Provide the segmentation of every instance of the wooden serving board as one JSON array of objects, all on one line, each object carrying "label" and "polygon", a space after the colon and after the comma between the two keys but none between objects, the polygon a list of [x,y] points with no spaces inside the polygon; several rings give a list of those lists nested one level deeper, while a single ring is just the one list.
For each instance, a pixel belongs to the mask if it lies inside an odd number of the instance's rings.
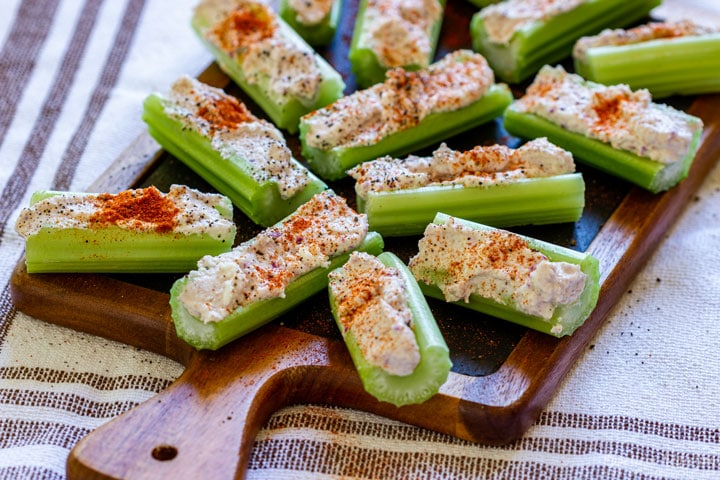
[{"label": "wooden serving board", "polygon": [[[531,228],[525,233],[592,253],[601,261],[602,285],[598,306],[585,324],[570,337],[558,339],[435,301],[430,303],[450,347],[454,368],[439,394],[423,404],[398,408],[366,395],[324,301],[327,295],[319,295],[288,315],[215,352],[197,352],[177,338],[170,315],[167,288],[173,276],[110,276],[86,274],[28,274],[21,260],[10,278],[14,306],[32,317],[121,342],[166,356],[186,366],[182,375],[166,390],[88,435],[72,451],[67,462],[68,478],[228,478],[243,477],[256,434],[274,411],[288,404],[321,403],[360,409],[475,442],[490,444],[506,443],[519,438],[540,414],[579,355],[602,325],[605,317],[686,205],[720,155],[720,95],[700,97],[683,107],[706,122],[701,146],[688,178],[667,193],[654,195],[588,169],[583,170],[588,191],[586,212],[577,224]],[[143,133],[89,190],[112,191],[149,184],[185,183],[202,189],[208,186],[160,149],[151,138]],[[455,148],[480,139],[510,142],[498,124],[447,142]],[[466,24],[473,7],[451,0],[446,17],[447,22]],[[388,239],[387,246],[406,260],[417,247],[416,238]],[[446,29],[441,44],[446,50],[467,46],[468,37],[457,38],[457,29]],[[343,61],[342,48],[335,45],[324,54],[347,76],[349,67]],[[199,78],[214,85],[226,85],[227,79],[213,64]],[[239,240],[253,236],[259,229],[239,216]],[[351,32],[352,8],[344,14],[340,32]],[[349,196],[349,182],[339,182],[332,187]],[[292,148],[297,151],[297,139],[288,139]],[[348,38],[338,40],[346,47]]]}]

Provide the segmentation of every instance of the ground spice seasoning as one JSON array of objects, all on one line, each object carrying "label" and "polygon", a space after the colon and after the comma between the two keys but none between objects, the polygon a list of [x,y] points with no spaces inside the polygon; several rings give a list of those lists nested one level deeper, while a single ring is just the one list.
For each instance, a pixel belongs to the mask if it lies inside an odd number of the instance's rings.
[{"label": "ground spice seasoning", "polygon": [[222,130],[233,130],[243,123],[252,122],[258,119],[249,111],[245,105],[235,98],[230,96],[226,96],[221,98],[213,98],[209,101],[203,103],[197,110],[197,115],[208,122],[212,133]]},{"label": "ground spice seasoning", "polygon": [[268,7],[257,3],[249,3],[244,5],[240,5],[213,29],[213,34],[218,40],[221,48],[226,52],[235,53],[274,35],[276,29],[271,12],[268,11]]},{"label": "ground spice seasoning", "polygon": [[114,224],[129,223],[159,232],[167,232],[172,230],[177,222],[176,218],[179,211],[171,199],[164,195],[156,188],[152,186],[144,189],[129,190],[114,194],[99,194],[96,198],[97,212],[90,217],[90,222],[98,224]]}]

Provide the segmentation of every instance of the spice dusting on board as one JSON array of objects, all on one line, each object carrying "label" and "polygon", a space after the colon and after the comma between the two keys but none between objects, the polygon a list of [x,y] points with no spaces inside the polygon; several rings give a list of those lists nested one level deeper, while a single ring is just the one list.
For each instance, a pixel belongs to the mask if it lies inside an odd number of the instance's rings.
[{"label": "spice dusting on board", "polygon": [[177,222],[176,218],[179,211],[171,199],[164,195],[156,188],[152,186],[144,189],[123,191],[117,194],[100,194],[94,199],[98,209],[90,218],[90,223],[109,224],[115,224],[131,222],[141,225],[152,225],[153,230],[159,232],[167,232],[173,230]]}]

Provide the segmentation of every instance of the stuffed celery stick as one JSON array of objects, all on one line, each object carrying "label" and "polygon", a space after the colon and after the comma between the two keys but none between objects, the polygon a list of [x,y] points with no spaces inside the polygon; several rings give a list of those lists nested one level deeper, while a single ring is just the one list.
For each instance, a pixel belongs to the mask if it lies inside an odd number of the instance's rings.
[{"label": "stuffed celery stick", "polygon": [[443,144],[429,157],[410,156],[404,159],[383,158],[361,164],[348,171],[355,180],[358,210],[367,214],[370,228],[386,236],[421,234],[438,211],[494,226],[503,226],[573,222],[579,219],[583,211],[585,186],[581,174],[575,172],[575,164],[570,153],[540,138],[514,149],[501,145],[478,147],[464,152],[454,151]]},{"label": "stuffed celery stick", "polygon": [[236,231],[232,218],[232,205],[229,199],[221,195],[205,193],[179,185],[173,185],[167,193],[162,193],[154,187],[123,191],[117,194],[46,191],[36,192],[31,199],[31,205],[21,211],[16,224],[16,230],[26,241],[26,266],[29,273],[54,272],[152,273],[167,272],[188,272],[203,255],[214,255],[229,251],[232,247]]},{"label": "stuffed celery stick", "polygon": [[279,223],[263,231],[253,238],[237,246],[230,252],[216,256],[206,256],[197,263],[197,268],[176,282],[171,289],[171,310],[178,337],[197,349],[217,349],[231,341],[267,323],[312,295],[327,287],[327,272],[343,264],[353,249],[378,253],[384,248],[382,238],[378,233],[368,231],[366,216],[350,209],[343,198],[328,190],[316,195]]},{"label": "stuffed celery stick", "polygon": [[484,8],[474,15],[471,21],[472,48],[485,55],[498,77],[504,81],[514,83],[520,82],[534,74],[543,65],[557,62],[570,55],[575,41],[582,36],[596,33],[604,28],[625,27],[647,16],[651,9],[659,5],[662,0],[572,0],[558,1],[536,0],[507,0]]},{"label": "stuffed celery stick", "polygon": [[569,335],[581,326],[594,309],[599,295],[599,262],[593,256],[538,240],[439,213],[433,223],[429,224],[419,244],[419,253],[410,260],[409,267],[426,295],[460,305],[558,337]]},{"label": "stuffed celery stick", "polygon": [[313,46],[325,46],[331,42],[335,34],[341,11],[342,0],[280,0],[280,6],[279,10],[280,16],[290,26],[307,42]]},{"label": "stuffed celery stick", "polygon": [[666,97],[675,94],[685,95],[720,92],[720,30],[698,25],[688,20],[674,22],[654,22],[625,30],[621,29],[606,30],[597,35],[579,38],[573,50],[575,71],[586,79],[605,84],[625,84],[634,89],[645,88],[656,98]]},{"label": "stuffed celery stick", "polygon": [[400,2],[393,0],[360,0],[355,26],[348,56],[356,82],[362,88],[384,81],[386,70],[401,67],[408,70],[427,68],[433,59],[442,23],[445,0],[404,0]]},{"label": "stuffed celery stick", "polygon": [[303,156],[318,175],[329,180],[339,179],[347,175],[346,171],[359,163],[386,155],[402,155],[481,125],[499,116],[512,101],[512,95],[507,85],[494,83],[493,73],[483,56],[466,50],[459,50],[449,54],[425,70],[410,72],[399,68],[389,71],[385,82],[351,94],[324,108],[301,117],[300,136]]},{"label": "stuffed celery stick", "polygon": [[435,395],[446,380],[452,365],[448,348],[420,288],[408,269],[398,257],[388,251],[376,257],[365,253],[353,253],[344,265],[329,274],[329,296],[333,314],[366,391],[379,400],[399,406],[421,403]]},{"label": "stuffed celery stick", "polygon": [[341,97],[345,86],[340,74],[320,56],[262,0],[204,0],[196,7],[192,20],[194,30],[212,53],[220,66],[265,112],[276,125],[293,133],[297,132],[298,120],[303,114],[322,107]]},{"label": "stuffed celery stick", "polygon": [[644,89],[633,91],[625,85],[606,86],[585,80],[575,74],[569,74],[561,67],[545,66],[539,73],[524,95],[506,110],[504,126],[512,134],[527,138],[546,136],[554,143],[572,152],[576,160],[624,179],[655,193],[669,189],[686,177],[699,145],[703,127],[701,119],[663,104],[653,103],[650,94]]},{"label": "stuffed celery stick", "polygon": [[145,100],[143,118],[148,125],[150,134],[167,150],[190,167],[221,193],[228,196],[238,208],[255,222],[263,226],[270,226],[293,211],[315,194],[328,187],[294,158],[280,131],[267,121],[256,118],[244,105],[234,97],[184,75],[175,82],[168,95],[152,94]]}]

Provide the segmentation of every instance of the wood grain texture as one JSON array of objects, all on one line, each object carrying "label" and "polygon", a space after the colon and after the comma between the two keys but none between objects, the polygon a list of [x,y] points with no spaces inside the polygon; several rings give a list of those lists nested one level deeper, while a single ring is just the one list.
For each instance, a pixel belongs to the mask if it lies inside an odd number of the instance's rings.
[{"label": "wood grain texture", "polygon": [[[21,260],[12,275],[10,288],[16,308],[36,318],[132,345],[172,358],[186,366],[182,375],[168,389],[89,434],[71,451],[66,469],[69,478],[242,478],[255,436],[272,413],[283,406],[296,403],[322,403],[360,409],[475,442],[499,445],[519,438],[538,417],[575,361],[603,324],[604,319],[682,211],[720,155],[720,95],[700,97],[688,110],[706,122],[701,146],[688,178],[665,194],[655,195],[633,188],[592,241],[588,250],[600,260],[602,275],[601,299],[592,315],[573,336],[559,339],[528,330],[498,370],[487,376],[470,376],[452,372],[439,394],[423,404],[398,408],[378,401],[365,393],[343,343],[273,324],[266,326],[216,352],[197,352],[178,339],[171,320],[167,294],[101,275],[28,275]],[[160,154],[155,143],[144,133],[90,189],[97,191],[114,191],[140,183]],[[228,79],[212,65],[200,78],[221,87]]]}]

